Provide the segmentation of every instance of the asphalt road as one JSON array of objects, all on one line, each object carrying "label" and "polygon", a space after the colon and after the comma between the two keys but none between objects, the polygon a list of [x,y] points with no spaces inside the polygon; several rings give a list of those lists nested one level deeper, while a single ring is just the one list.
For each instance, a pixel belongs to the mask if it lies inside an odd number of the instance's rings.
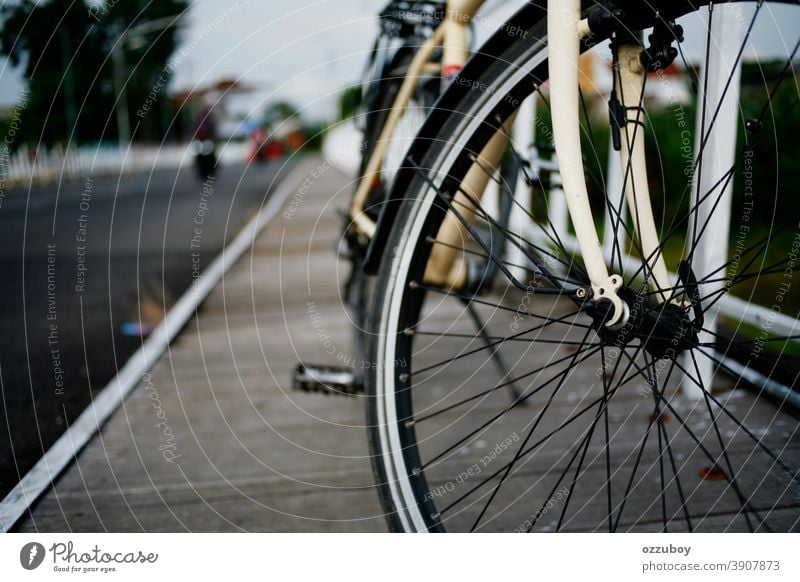
[{"label": "asphalt road", "polygon": [[125,176],[104,177],[5,192],[0,201],[0,415],[0,498],[5,495],[79,414],[141,344],[140,323],[152,327],[252,214],[257,212],[276,183],[282,161],[261,165],[224,167],[213,182],[201,183],[191,167]]}]

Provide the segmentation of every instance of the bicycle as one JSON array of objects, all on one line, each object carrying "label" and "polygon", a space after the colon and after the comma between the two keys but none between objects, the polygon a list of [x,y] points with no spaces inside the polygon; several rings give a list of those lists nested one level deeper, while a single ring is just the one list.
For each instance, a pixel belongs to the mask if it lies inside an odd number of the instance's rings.
[{"label": "bicycle", "polygon": [[[365,336],[369,327],[367,307],[371,296],[371,278],[366,275],[365,264],[372,260],[367,254],[395,174],[408,147],[444,87],[466,61],[470,51],[468,38],[469,18],[485,2],[468,2],[458,8],[459,22],[446,22],[446,3],[428,0],[391,0],[379,14],[380,31],[370,52],[361,89],[361,103],[353,119],[363,137],[361,162],[350,206],[345,216],[338,255],[351,263],[350,276],[345,285],[343,295],[352,315],[355,352],[361,358],[356,370],[325,366],[301,364],[294,373],[293,382],[300,390],[351,394],[363,391],[363,380],[357,370],[365,365]],[[501,221],[507,221],[511,207],[506,203],[499,217]],[[517,172],[516,167],[505,167],[506,173]]]},{"label": "bicycle", "polygon": [[[723,153],[737,144],[721,143],[716,123],[736,90],[739,66],[757,22],[776,2],[758,2],[745,22],[740,46],[727,55],[734,65],[726,79],[709,82],[713,24],[723,2],[562,1],[555,6],[529,1],[451,78],[409,150],[374,223],[367,223],[363,213],[352,215],[369,241],[364,271],[377,275],[366,343],[370,369],[365,379],[370,444],[380,497],[391,528],[397,531],[548,531],[552,530],[797,531],[800,521],[797,420],[787,404],[797,399],[797,301],[781,279],[793,273],[798,226],[779,212],[789,200],[785,183],[794,170],[775,154],[771,168],[753,168],[754,151],[765,156],[779,137],[791,152],[791,129],[797,127],[798,82],[792,66],[800,40],[769,77],[761,64],[762,84],[743,91],[738,127],[744,150],[726,167]],[[645,155],[647,82],[682,55],[683,32],[676,20],[695,11],[705,15],[705,55],[697,117],[698,144],[682,185],[665,190],[662,209],[653,205]],[[516,145],[509,129],[529,96],[536,95],[552,118],[552,134],[572,230],[535,210],[526,190],[516,192],[498,170],[511,158],[527,188],[536,189],[538,180],[529,172],[528,144]],[[597,149],[593,120],[579,83],[579,55],[608,48],[610,42],[613,77],[608,116],[611,139],[621,161],[622,188],[590,197],[581,134]],[[731,258],[707,243],[735,221],[722,213],[723,202],[743,179],[742,166],[758,174],[771,198],[737,216],[740,225],[767,216],[768,233],[742,243]],[[487,183],[498,182],[500,195],[528,219],[526,228],[513,228],[483,202]],[[449,2],[445,20],[431,37],[434,45],[453,22],[467,23],[481,2]],[[748,312],[777,312],[771,322],[754,326]],[[610,248],[604,254],[597,209],[603,209]],[[735,388],[742,382],[757,385],[757,398]],[[506,367],[487,365],[502,353]]]}]

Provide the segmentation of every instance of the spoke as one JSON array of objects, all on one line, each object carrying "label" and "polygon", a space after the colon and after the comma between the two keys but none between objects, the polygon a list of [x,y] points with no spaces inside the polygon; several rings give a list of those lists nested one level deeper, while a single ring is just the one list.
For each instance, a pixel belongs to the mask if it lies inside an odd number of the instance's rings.
[{"label": "spoke", "polygon": [[[702,342],[697,344],[697,346],[706,347],[712,347],[719,346],[723,347],[733,345],[748,345],[752,344],[756,341],[751,339],[741,340],[733,340],[716,332],[701,326],[699,330],[720,339],[720,342]],[[766,342],[800,340],[800,335],[793,335],[789,336],[778,336],[760,339],[759,337],[759,341]],[[732,372],[727,367],[725,371]]]},{"label": "spoke", "polygon": [[[556,532],[561,529],[568,508],[575,488],[575,485],[582,471],[583,464],[595,429],[601,417],[605,417],[605,438],[606,472],[607,476],[606,487],[608,496],[609,512],[609,524],[610,526],[611,512],[610,465],[609,452],[608,401],[608,386],[609,380],[606,379],[605,372],[606,363],[605,358],[605,351],[601,348],[601,366],[603,370],[603,396],[600,400],[600,404],[597,411],[593,422],[584,441],[583,451],[574,475],[556,527]],[[622,359],[618,358],[615,364],[612,374],[612,378],[615,376]],[[557,484],[563,479],[563,474]]]},{"label": "spoke", "polygon": [[[744,346],[751,345],[755,345],[755,340],[749,339],[747,340],[727,340],[715,342],[700,342],[697,346],[717,348],[725,348],[734,345],[740,345]],[[780,342],[800,340],[800,335],[793,335],[791,336],[783,336],[759,339],[760,342]],[[708,333],[713,333],[703,327],[702,330]],[[721,336],[714,334],[721,338]]]},{"label": "spoke", "polygon": [[[529,527],[527,531],[530,532],[533,528],[538,520],[538,518],[543,514],[543,510],[548,500],[546,499],[542,507],[536,515],[534,519]],[[548,499],[551,498],[556,489],[559,487],[561,482],[569,469],[569,465],[566,470],[562,474],[548,497]],[[631,364],[629,363],[626,367],[622,374],[621,374],[623,378],[630,368]],[[641,345],[637,348],[634,359],[640,350],[641,350],[642,346]],[[616,388],[612,391],[616,391],[617,388],[624,383],[621,379],[620,382]],[[578,449],[576,447],[576,452],[573,456],[573,458],[570,462],[570,466],[575,457]],[[606,400],[606,411],[608,400],[604,397],[599,400],[601,401]],[[595,424],[597,423],[598,417],[596,414],[595,420]],[[575,487],[570,487],[570,495],[574,488]],[[559,528],[561,524],[559,521]],[[620,361],[618,359],[618,364]],[[584,508],[586,505],[584,503]]]},{"label": "spoke", "polygon": [[[464,352],[452,357],[430,365],[418,370],[412,372],[412,376],[417,376],[420,374],[451,363],[473,354],[479,353],[484,350],[522,336],[531,332],[537,331],[555,323],[559,323],[571,317],[573,317],[579,312],[575,312],[556,319],[549,319],[546,323],[524,330],[506,338],[502,338],[495,342]],[[576,325],[573,327],[578,327],[592,329],[591,326]],[[414,388],[417,384],[410,387]]]},{"label": "spoke", "polygon": [[[468,313],[478,331],[480,338],[490,352],[490,356],[500,377],[501,381],[511,377],[511,372],[500,351],[500,345],[495,349],[491,349],[490,345],[492,341],[486,330],[487,323],[483,322],[474,305],[470,302],[464,300]],[[521,392],[513,380],[507,386],[512,402],[520,398]]]},{"label": "spoke", "polygon": [[[730,279],[729,287],[733,285],[738,284],[751,279],[765,276],[785,273],[785,268],[779,268],[791,260],[787,258],[771,265],[757,272],[744,272]],[[705,281],[708,283],[724,281],[727,279],[713,279]]]},{"label": "spoke", "polygon": [[734,164],[703,196],[699,198],[698,203],[689,211],[687,215],[679,219],[673,215],[669,228],[656,249],[645,259],[643,259],[643,265],[637,268],[629,280],[631,283],[641,273],[645,267],[644,262],[648,263],[652,260],[656,260],[662,253],[665,245],[675,234],[680,234],[678,228],[697,216],[700,204],[710,197],[719,186],[722,185],[719,196],[721,196],[733,176],[736,165]]},{"label": "spoke", "polygon": [[[684,70],[690,77],[693,96],[697,97],[699,83],[699,79],[693,67],[690,66],[684,53],[681,40],[675,35],[671,26],[667,27],[673,34],[680,57],[683,64]],[[664,23],[667,24],[665,20],[659,14],[658,18]]]},{"label": "spoke", "polygon": [[[580,274],[584,274],[583,270],[578,268],[574,263],[565,260],[536,245],[524,238],[520,235],[499,224],[490,217],[482,207],[478,208],[471,207],[457,201],[453,200],[451,204],[460,206],[468,210],[473,211],[490,223],[490,226],[498,230],[507,237],[507,240],[513,239],[511,242],[522,251],[525,256],[555,284],[556,281],[561,282],[569,282],[579,286],[583,283],[569,279],[562,278],[547,270],[542,268],[542,264],[539,258],[529,254],[522,246],[525,245],[548,256],[568,269],[578,269]],[[492,259],[492,257],[487,256],[488,259]]]},{"label": "spoke", "polygon": [[[709,68],[710,64],[713,11],[713,4],[709,4],[708,9],[708,18],[705,50],[703,96],[701,110],[701,124],[700,122],[701,133],[705,131],[708,99]],[[700,150],[695,157],[694,170],[692,176],[696,183],[696,198],[698,199],[697,208],[701,205],[700,197],[701,179],[703,166],[702,162],[703,158],[702,154],[707,140],[707,136],[701,135],[701,145]],[[693,219],[692,238],[692,244],[688,256],[687,261],[691,269],[693,254],[697,244],[698,238],[698,222],[699,212],[695,212]],[[724,100],[720,99],[720,106]],[[708,134],[710,136],[710,127]]]},{"label": "spoke", "polygon": [[[758,241],[748,249],[739,254],[739,260],[754,252],[756,257],[767,248],[777,235],[787,230],[785,228],[772,231],[769,235]],[[698,284],[711,283],[710,277],[722,271],[724,271],[738,259],[734,257],[724,263],[719,267],[698,280]],[[743,270],[744,272],[752,263],[751,259]]]},{"label": "spoke", "polygon": [[[696,300],[701,306],[700,314],[706,314],[729,292],[731,287],[748,279],[769,273],[771,269],[790,260],[786,259],[769,266],[767,271],[760,273],[747,273],[746,276],[740,275],[733,279],[721,278],[716,281],[726,281],[727,284],[723,287],[698,298]],[[665,291],[672,291],[667,299],[667,303],[673,300],[679,295],[678,290],[686,289],[687,285],[678,285],[660,291],[646,292],[642,295],[647,296],[661,293]],[[646,310],[643,314],[648,314],[663,308],[663,304],[658,304]],[[715,281],[706,279],[696,282],[699,284],[705,284]],[[744,268],[748,268],[757,258],[755,255]],[[701,328],[705,331],[714,335],[718,335],[708,330]],[[715,270],[715,273],[725,266]],[[784,271],[778,270],[778,274]]]},{"label": "spoke", "polygon": [[[491,249],[474,230],[469,223],[454,207],[458,205],[468,210],[476,213],[489,223],[491,227],[495,228],[506,235],[508,240],[522,252],[531,263],[535,265],[554,285],[558,287],[557,281],[562,280],[551,272],[538,258],[531,254],[526,247],[537,248],[531,242],[501,225],[488,214],[478,199],[459,186],[458,191],[465,196],[470,203],[468,206],[455,200],[450,200],[429,178],[425,177],[430,186],[436,189],[437,195],[454,214],[486,253],[491,254]],[[513,284],[525,288],[524,284],[518,282],[508,270],[503,268],[503,264],[498,262],[492,253],[491,259]],[[492,178],[492,176],[476,157],[471,161]],[[570,263],[569,268],[577,267]],[[515,205],[520,206],[514,198]],[[584,276],[586,273],[579,269]]]},{"label": "spoke", "polygon": [[624,192],[620,199],[619,206],[615,207],[611,201],[610,196],[606,195],[605,198],[606,205],[609,211],[609,218],[611,223],[603,228],[611,228],[613,233],[614,238],[611,258],[610,263],[611,270],[613,270],[615,252],[620,273],[622,272],[623,266],[622,250],[619,238],[619,227],[622,226],[628,236],[629,240],[633,241],[636,239],[622,216],[622,208]]},{"label": "spoke", "polygon": [[667,449],[674,480],[675,480],[679,495],[681,506],[679,509],[683,512],[689,533],[693,531],[693,527],[688,507],[688,501],[686,497],[680,480],[678,467],[673,453],[671,448],[670,441],[667,434],[666,427],[662,424],[661,428],[665,439],[667,443]]},{"label": "spoke", "polygon": [[601,350],[601,355],[603,362],[603,395],[605,447],[606,480],[608,527],[610,533],[612,528],[612,516],[613,512],[612,505],[611,461],[610,450],[609,425],[608,405],[609,393],[609,385],[611,380],[616,374],[617,369],[622,359],[618,357],[615,363],[614,370],[610,378],[606,377],[606,363],[605,350]]},{"label": "spoke", "polygon": [[[675,481],[681,503],[680,509],[683,513],[689,532],[694,531],[688,509],[687,500],[680,478],[679,472],[672,449],[671,443],[660,408],[660,402],[654,398],[657,408],[657,420],[659,424],[660,440],[663,437],[673,475],[673,479],[669,482]],[[653,385],[658,389],[658,376],[655,359],[650,358],[650,364],[652,368],[651,376],[653,381]],[[666,377],[659,391],[663,393],[663,389],[667,384],[675,366],[673,365],[669,369]],[[666,512],[665,497],[662,496],[662,512],[664,516],[664,521],[666,524]],[[663,483],[663,467],[662,470],[662,491],[666,492]],[[645,359],[648,359],[645,354]]]},{"label": "spoke", "polygon": [[[425,241],[431,244],[435,244],[484,259],[488,260],[492,257],[473,249],[469,249],[438,240],[432,237],[428,237]],[[571,265],[563,261],[557,256],[550,253],[546,250],[532,244],[529,245],[538,252],[544,253],[548,256],[560,263],[569,268]],[[523,269],[527,269],[530,267],[502,259],[498,259],[508,267]],[[554,276],[555,279],[563,283],[567,283],[580,286],[581,283],[572,279],[562,278]]]},{"label": "spoke", "polygon": [[[705,403],[714,428],[715,435],[728,471],[731,477],[733,483],[735,479],[735,473],[731,462],[718,425],[717,418],[711,406],[708,396],[710,389],[703,386],[703,376],[699,368],[694,352],[690,349],[689,353],[696,373],[698,382],[701,386],[701,390],[703,394]],[[744,515],[751,533],[755,531],[748,513],[744,511]],[[740,497],[740,502],[743,508],[745,500]],[[738,495],[739,488],[737,486],[735,489]]]},{"label": "spoke", "polygon": [[[481,520],[499,491],[516,462],[518,461],[525,447],[532,437],[536,429],[554,400],[556,396],[563,386],[571,371],[573,371],[579,354],[576,352],[573,356],[570,363],[567,367],[566,373],[560,378],[541,411],[540,411],[525,438],[518,448],[513,459],[506,470],[475,521],[470,531],[473,532],[478,528]],[[587,340],[591,331],[587,331],[583,338],[584,344]]]},{"label": "spoke", "polygon": [[[659,400],[655,393],[657,389],[656,383],[657,374],[653,361],[652,363],[645,352],[644,357],[646,366],[645,369],[648,373],[650,379],[651,389],[651,393],[653,397],[655,409],[655,421],[657,425],[659,474],[660,486],[660,494],[662,514],[662,528],[663,532],[668,532],[668,524],[663,456],[664,458],[664,444],[662,439],[664,424]],[[652,371],[648,370],[652,367]]]},{"label": "spoke", "polygon": [[[524,451],[522,456],[528,455],[547,442],[554,436],[588,412],[593,409],[596,404],[603,402],[604,398],[601,396],[590,403],[579,411],[568,418],[558,426]],[[504,465],[471,488],[439,512],[444,513],[448,511],[484,485],[492,480],[504,471],[507,465]],[[640,376],[639,372],[630,375],[619,383],[614,389],[610,390],[605,400],[607,406],[610,399],[616,392],[620,388],[626,385],[631,381]]]},{"label": "spoke", "polygon": [[[790,469],[770,448],[763,444],[761,438],[756,436],[753,432],[730,412],[711,392],[707,392],[709,398],[740,428],[753,440],[755,444],[774,460],[786,473],[790,479],[800,484],[800,476]],[[703,354],[729,373],[734,374],[723,362],[699,347],[698,351]],[[677,365],[695,385],[702,389],[702,387],[696,379],[686,370],[676,362]]]},{"label": "spoke", "polygon": [[[713,465],[718,465],[719,459],[710,454],[707,448],[701,443],[699,439],[668,400],[661,393],[657,393],[661,401],[666,405],[673,415],[695,444],[700,451],[706,456]],[[746,500],[747,498],[739,491],[736,483],[731,476],[725,474],[724,478],[735,491],[740,500],[745,500],[742,510],[746,507],[751,511],[762,521],[758,513]],[[677,362],[677,358],[672,360],[673,365],[685,371]]]},{"label": "spoke", "polygon": [[[554,318],[533,313],[520,311],[519,309],[493,303],[479,299],[471,295],[464,294],[458,291],[454,291],[435,286],[426,285],[412,282],[415,288],[456,298],[462,300],[467,300],[479,304],[488,306],[496,309],[530,317],[536,319],[552,322],[561,322],[565,319],[582,313],[582,308],[576,311],[559,318]],[[593,327],[589,325],[573,322],[571,326],[585,329]]]},{"label": "spoke", "polygon": [[[719,301],[729,292],[729,286],[722,287],[723,288],[708,294],[706,297],[700,299],[702,307],[702,313],[705,314]],[[713,297],[715,298],[709,303],[707,303],[708,299]]]},{"label": "spoke", "polygon": [[[424,469],[440,459],[446,454],[454,449],[466,440],[479,433],[502,417],[504,415],[538,392],[551,383],[568,374],[572,371],[569,367],[567,369],[557,374],[549,379],[542,385],[534,391],[525,395],[521,398],[508,406],[483,424],[466,435],[422,465],[419,469]],[[577,363],[579,363],[596,353],[597,349],[591,351],[582,359]]]},{"label": "spoke", "polygon": [[681,507],[679,508],[683,513],[689,532],[693,532],[693,527],[688,507],[688,502],[680,479],[679,472],[671,446],[671,441],[668,435],[665,424],[661,422],[661,429],[667,448],[668,455],[671,467],[681,503]]},{"label": "spoke", "polygon": [[[743,150],[737,159],[712,187],[697,200],[697,204],[691,209],[687,215],[679,219],[674,215],[672,219],[666,233],[662,238],[662,242],[647,260],[662,253],[665,243],[673,236],[679,233],[678,228],[697,215],[699,205],[712,195],[715,190],[722,185],[721,192],[725,190],[732,179],[736,168],[746,154]],[[763,123],[763,119],[775,96],[778,88],[786,77],[786,74],[791,68],[794,57],[800,47],[800,38],[799,38],[786,62],[779,78],[767,99],[756,121]],[[775,120],[773,125],[777,127],[783,119],[787,117],[800,102],[800,100],[795,100],[790,108],[781,115],[779,119]],[[757,138],[747,142],[748,147],[752,148],[764,139],[765,132],[761,132]],[[640,266],[631,278],[632,281],[642,271]],[[684,191],[681,201],[686,196]]]},{"label": "spoke", "polygon": [[612,531],[613,532],[617,531],[625,505],[633,485],[633,482],[640,463],[651,430],[652,424],[649,424],[641,440],[638,450],[636,459],[628,482],[619,507]]},{"label": "spoke", "polygon": [[[584,361],[599,350],[599,346],[594,344],[590,344],[582,348],[579,348],[575,353],[516,377],[506,382],[501,383],[493,387],[482,391],[476,394],[428,414],[422,415],[414,420],[415,425],[425,421],[466,404],[484,397],[496,391],[513,383],[530,377],[556,365],[577,356],[584,356],[579,362]],[[525,402],[532,396],[539,392],[552,382],[570,372],[569,365],[567,368],[554,376],[548,379],[545,383],[528,393],[524,393],[518,398],[507,408],[502,411],[500,415],[504,414],[513,408]]]},{"label": "spoke", "polygon": [[[702,157],[714,126],[717,120],[726,96],[732,82],[735,72],[741,61],[743,53],[763,4],[763,0],[758,2],[743,39],[717,105],[706,131],[706,114],[708,83],[708,76],[712,22],[713,14],[713,3],[709,3],[708,33],[707,40],[704,72],[705,76],[702,112],[701,132],[705,132],[702,137],[695,163],[696,169],[697,194],[699,199],[702,170]],[[700,239],[703,232],[709,223],[717,204],[721,198],[720,196],[708,216],[701,230],[697,231],[697,213],[695,217],[693,236],[693,246],[688,255],[687,260],[691,267],[694,250],[697,243]]]},{"label": "spoke", "polygon": [[778,90],[783,82],[788,76],[787,74],[792,67],[794,59],[800,48],[800,37],[799,37],[792,51],[784,64],[778,79],[771,91],[767,101],[763,107],[757,119],[763,119],[763,118],[777,93]]},{"label": "spoke", "polygon": [[[563,346],[568,345],[570,346],[581,345],[580,341],[560,340],[555,340],[536,338],[523,338],[510,336],[506,337],[502,336],[492,336],[488,335],[484,338],[499,343],[507,342],[538,343],[559,345]],[[483,336],[463,333],[430,331],[426,331],[414,331],[414,335],[423,336],[445,337],[467,339],[483,339]],[[526,333],[533,331],[538,328],[526,331]]]},{"label": "spoke", "polygon": [[[670,439],[664,423],[660,409],[660,401],[656,399],[657,413],[657,420],[661,421],[659,427],[660,435],[665,443],[673,475],[673,478],[667,485],[675,481],[681,503],[679,510],[683,512],[686,523],[689,531],[693,531],[693,525],[689,513],[687,499],[684,492],[680,478],[678,469],[672,449],[671,443],[674,438]],[[655,368],[655,364],[653,362],[653,370],[650,375],[652,379],[651,387],[658,389],[658,375]],[[667,385],[672,374],[675,368],[675,361],[668,370],[662,386]],[[631,364],[635,365],[638,370],[644,371],[632,361]],[[662,523],[666,521],[663,515],[663,506],[662,509]],[[662,485],[662,491],[665,491],[665,485]]]},{"label": "spoke", "polygon": [[[615,521],[611,531],[616,532],[620,522],[625,505],[632,489],[635,478],[645,447],[646,446],[653,423],[648,423],[648,426],[640,442],[637,453],[636,459],[632,468],[628,482],[625,489],[625,492],[619,505]],[[642,344],[633,357],[629,356],[624,350],[620,350],[629,360],[629,366],[634,366],[641,375],[646,376],[641,368],[635,364],[635,359],[644,344]]]},{"label": "spoke", "polygon": [[[757,242],[748,249],[738,254],[739,260],[758,250],[757,256],[763,248],[764,250],[776,236],[787,229],[779,229],[774,231],[768,236]],[[712,279],[711,277],[723,271],[738,259],[734,257],[696,281],[698,285],[708,284],[714,282],[728,281],[730,277],[720,277]],[[669,300],[674,298],[679,290],[685,289],[684,285],[679,283],[672,287],[657,291],[648,291],[643,293],[645,296],[661,294],[665,291],[674,291]],[[738,280],[742,275],[735,276],[737,283],[742,281]],[[747,267],[753,263],[749,262]],[[770,268],[777,266],[771,265]],[[756,274],[748,274],[748,276]]]},{"label": "spoke", "polygon": [[[725,188],[723,188],[720,193],[716,200],[712,209],[704,224],[703,229],[709,224],[712,216],[722,198]],[[742,268],[742,270],[745,271],[759,258],[759,254],[757,252]],[[768,237],[768,242],[764,246],[764,251],[773,238],[782,231],[786,229],[776,230],[772,237]],[[727,291],[727,287],[724,287],[725,291]],[[732,285],[735,283],[731,283],[731,287]],[[763,263],[763,257],[762,260]]]},{"label": "spoke", "polygon": [[[595,418],[590,427],[586,430],[578,443],[576,443],[572,450],[572,454],[569,461],[561,473],[558,479],[545,498],[540,508],[536,513],[531,521],[526,533],[530,533],[544,512],[547,502],[552,498],[566,476],[579,453],[583,450],[582,461],[585,454],[586,448],[597,423],[597,412]],[[557,531],[560,529],[565,513],[568,502],[574,488],[574,479],[572,485],[569,489],[557,527]],[[578,470],[580,472],[580,464]]]},{"label": "spoke", "polygon": [[[732,279],[726,277],[722,278],[708,279],[696,282],[700,285],[723,282],[729,283],[728,287],[744,282],[751,279],[765,276],[785,273],[785,269],[781,268],[770,268],[777,266],[772,264],[769,268],[759,272],[750,272],[739,275]],[[675,298],[679,291],[685,291],[689,286],[679,284],[659,291],[649,291],[640,294],[643,296],[659,295],[666,291],[674,292],[670,299]],[[701,303],[719,292],[719,290],[708,293],[708,295],[699,297]],[[786,259],[779,262],[786,263],[791,259]],[[725,291],[729,293],[729,288]]]},{"label": "spoke", "polygon": [[[633,150],[640,127],[643,127],[644,122],[641,118],[643,111],[643,102],[647,84],[647,76],[645,76],[642,85],[636,109],[636,115],[632,135],[627,131],[628,121],[628,107],[624,108],[624,119],[620,121],[625,124],[625,143],[628,159],[623,178],[619,207],[622,208],[622,201],[625,196],[626,186],[630,180],[630,187],[632,191],[633,201],[637,200],[634,180],[632,179],[633,167]],[[613,55],[613,70],[616,77],[616,83],[619,87],[622,103],[625,103],[623,88],[616,50]],[[638,236],[631,236],[630,240],[638,254],[644,258],[645,254],[638,240]],[[645,277],[651,280],[652,270],[648,273],[650,267],[648,259],[644,259],[642,266],[645,270]],[[640,219],[638,204],[634,204],[633,210],[635,218],[635,224],[641,224]],[[614,227],[614,232],[618,231],[621,223],[623,223],[621,213],[617,213],[617,217]],[[616,91],[612,89],[612,94],[616,98]],[[620,255],[620,268],[622,264],[622,259]],[[639,136],[639,139],[644,139],[644,136]]]}]

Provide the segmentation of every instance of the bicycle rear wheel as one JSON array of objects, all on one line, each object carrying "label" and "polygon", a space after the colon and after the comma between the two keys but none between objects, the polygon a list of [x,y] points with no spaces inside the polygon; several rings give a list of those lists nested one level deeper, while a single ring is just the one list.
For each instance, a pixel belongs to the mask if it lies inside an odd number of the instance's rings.
[{"label": "bicycle rear wheel", "polygon": [[[395,174],[410,143],[425,118],[425,113],[435,99],[436,91],[433,87],[434,78],[422,80],[404,110],[386,148],[378,176],[365,176],[366,167],[378,142],[383,127],[392,109],[416,49],[424,40],[419,39],[401,48],[381,77],[371,81],[375,94],[364,106],[360,115],[363,119],[362,156],[356,188],[362,180],[371,180],[370,192],[364,208],[365,213],[373,220],[377,219]],[[368,307],[372,304],[374,281],[364,273],[363,263],[369,239],[358,232],[348,216],[345,224],[340,249],[344,250],[351,263],[351,271],[345,286],[344,295],[349,308],[354,336],[353,359],[360,370],[366,363],[366,336],[370,327]]]},{"label": "bicycle rear wheel", "polygon": [[[783,203],[782,182],[793,170],[780,163],[762,212],[771,221],[765,235],[740,246],[730,260],[699,274],[686,267],[698,242],[709,235],[701,223],[687,239],[686,228],[703,204],[714,205],[718,192],[703,192],[696,204],[687,201],[690,183],[674,188],[660,213],[661,252],[670,255],[669,267],[684,274],[665,290],[680,301],[656,303],[642,276],[652,258],[638,254],[634,235],[617,241],[608,271],[620,273],[622,254],[640,265],[625,275],[624,297],[634,312],[628,332],[606,330],[596,302],[580,301],[575,291],[589,283],[580,258],[565,242],[569,234],[534,216],[539,233],[509,232],[484,212],[479,199],[470,198],[469,210],[454,197],[485,145],[525,98],[542,87],[547,78],[545,10],[485,71],[459,82],[492,90],[472,90],[445,119],[422,159],[406,160],[414,175],[396,223],[378,278],[370,350],[371,369],[368,379],[370,441],[380,497],[393,529],[404,531],[547,531],[551,530],[796,531],[800,522],[800,443],[797,420],[785,406],[741,389],[725,359],[735,353],[771,352],[776,359],[765,375],[789,388],[798,379],[785,372],[796,364],[796,334],[746,329],[744,323],[728,316],[709,342],[700,340],[704,316],[726,295],[737,294],[753,304],[775,295],[776,280],[792,261],[797,224],[789,235],[772,227]],[[494,262],[500,274],[490,293],[482,295],[424,283],[425,268],[447,212],[464,217],[458,254]],[[760,87],[760,105],[742,104],[762,130],[742,143],[749,151],[788,138],[798,121],[795,105],[799,97],[790,53],[779,73]],[[528,258],[525,265],[508,265],[507,257],[494,255],[483,231],[471,227],[467,215],[473,210],[517,247]],[[498,352],[513,366],[501,377],[489,361]],[[724,276],[724,290],[704,296],[703,285]],[[679,388],[686,381],[696,384],[701,396],[689,399]],[[602,191],[601,205],[615,205],[622,193]],[[785,311],[797,319],[796,299],[783,295]],[[510,403],[504,389],[512,381],[523,391]],[[711,360],[714,374],[710,384],[698,368]],[[469,309],[480,313],[484,328],[477,333]],[[720,183],[732,180],[737,168],[720,176]],[[525,278],[515,275],[521,267],[529,269]]]}]

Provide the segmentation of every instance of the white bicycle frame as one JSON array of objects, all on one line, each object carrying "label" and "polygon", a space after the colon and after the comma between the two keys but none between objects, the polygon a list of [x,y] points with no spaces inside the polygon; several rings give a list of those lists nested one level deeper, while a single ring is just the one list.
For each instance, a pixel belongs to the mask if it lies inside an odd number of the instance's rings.
[{"label": "white bicycle frame", "polygon": [[[623,282],[622,275],[608,272],[589,202],[580,141],[579,64],[581,38],[591,33],[587,21],[581,19],[581,0],[559,0],[548,7],[547,22],[548,50],[554,142],[568,210],[589,277],[594,298],[609,300],[615,309],[605,325],[617,328],[625,323],[630,310],[617,293]],[[627,201],[634,214],[634,230],[644,257],[653,257],[647,276],[659,302],[667,299],[667,292],[658,292],[670,287],[669,275],[659,247],[659,238],[652,212],[645,161],[644,132],[635,130],[640,121],[639,101],[646,72],[640,61],[641,45],[618,47],[618,68],[614,84],[627,116],[620,130],[624,146],[621,157]],[[386,149],[404,109],[410,101],[419,76],[426,68],[437,47],[443,46],[442,70],[447,73],[459,70],[468,59],[467,25],[485,0],[449,0],[445,19],[418,51],[411,63],[367,165],[365,175],[358,186],[351,205],[351,218],[358,230],[371,238],[377,226],[364,212],[372,176],[379,175]],[[462,183],[462,189],[480,201],[492,172],[499,164],[512,119],[487,145]],[[437,245],[432,252],[425,275],[426,282],[459,287],[466,278],[464,258],[447,245]],[[464,237],[463,224],[449,211],[436,238],[455,244]],[[636,118],[629,119],[628,110],[637,110]],[[468,206],[463,195],[458,204]]]},{"label": "white bicycle frame", "polygon": [[[580,44],[583,37],[591,33],[587,20],[581,20],[581,0],[560,0],[547,9],[548,50],[554,142],[570,218],[575,228],[577,240],[590,280],[594,297],[609,300],[615,309],[606,326],[615,327],[624,325],[629,309],[617,293],[624,280],[619,274],[609,274],[591,210],[584,173],[582,152],[580,142],[579,69]],[[630,208],[635,209],[634,230],[641,245],[643,258],[655,257],[648,274],[658,301],[664,301],[668,296],[662,291],[670,286],[667,268],[659,247],[659,239],[652,211],[646,169],[643,131],[636,131],[641,116],[639,100],[646,72],[640,60],[641,47],[633,45],[618,47],[618,70],[614,81],[626,117],[620,128],[623,146],[620,158],[625,179],[624,187]],[[636,118],[630,119],[627,113],[631,108],[637,111]]]},{"label": "white bicycle frame", "polygon": [[419,47],[410,64],[366,166],[364,177],[359,184],[351,202],[350,217],[358,230],[369,237],[374,235],[376,224],[363,212],[368,197],[371,183],[371,177],[379,176],[386,151],[404,110],[408,106],[422,73],[432,70],[432,58],[437,48],[442,46],[442,71],[446,73],[454,73],[462,68],[469,56],[468,28],[469,22],[485,0],[448,0],[445,18],[430,37]]}]

